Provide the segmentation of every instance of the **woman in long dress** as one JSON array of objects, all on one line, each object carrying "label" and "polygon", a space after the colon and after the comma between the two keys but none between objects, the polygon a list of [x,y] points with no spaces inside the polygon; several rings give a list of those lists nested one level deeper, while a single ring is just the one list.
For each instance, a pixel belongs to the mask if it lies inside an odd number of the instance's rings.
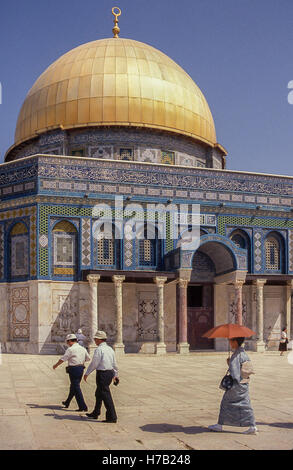
[{"label": "woman in long dress", "polygon": [[[254,414],[251,404],[249,394],[249,375],[253,373],[250,360],[246,352],[242,346],[244,342],[245,338],[234,338],[230,340],[231,348],[234,352],[230,360],[228,358],[229,372],[233,379],[233,384],[231,388],[225,392],[221,403],[219,416],[217,424],[209,426],[210,431],[223,431],[223,425],[239,427],[249,427],[244,433],[247,434],[256,434],[258,430],[256,426]],[[245,367],[247,372],[242,371],[242,363],[247,363],[249,367]]]},{"label": "woman in long dress", "polygon": [[283,354],[286,350],[287,352],[287,345],[288,341],[287,334],[287,327],[283,328],[281,335],[281,337],[279,345],[280,356],[283,356]]}]

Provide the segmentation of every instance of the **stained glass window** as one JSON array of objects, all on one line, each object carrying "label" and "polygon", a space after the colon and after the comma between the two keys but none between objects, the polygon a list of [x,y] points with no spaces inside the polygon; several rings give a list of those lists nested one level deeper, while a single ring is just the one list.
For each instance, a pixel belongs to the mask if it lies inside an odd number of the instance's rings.
[{"label": "stained glass window", "polygon": [[73,156],[80,157],[84,157],[85,155],[85,149],[81,148],[79,149],[72,149],[71,151],[71,155]]},{"label": "stained glass window", "polygon": [[162,151],[161,156],[161,163],[166,164],[175,165],[175,153],[173,152],[166,151]]},{"label": "stained glass window", "polygon": [[24,277],[29,275],[29,240],[28,231],[26,227],[23,223],[19,222],[20,223],[15,224],[10,233],[10,245],[11,255],[10,274],[12,278],[20,277]]},{"label": "stained glass window", "polygon": [[278,240],[274,237],[268,237],[266,240],[265,245],[266,267],[267,270],[279,270],[280,268],[280,246]]},{"label": "stained glass window", "polygon": [[133,159],[133,149],[129,148],[121,148],[120,151],[120,158],[121,160],[125,160],[132,161]]},{"label": "stained glass window", "polygon": [[139,240],[139,264],[142,266],[154,266],[155,264],[155,240]]},{"label": "stained glass window", "polygon": [[107,223],[107,227],[104,223],[99,229],[99,236],[94,237],[94,267],[102,266],[115,267],[119,270],[120,250],[120,242],[119,237],[115,238],[115,226]]},{"label": "stained glass window", "polygon": [[160,241],[158,240],[157,231],[154,227],[149,227],[149,232],[147,229],[147,224],[138,232],[137,240],[138,254],[137,252],[139,266],[156,266],[158,259],[160,255]]},{"label": "stained glass window", "polygon": [[246,249],[246,242],[244,238],[244,237],[239,234],[236,234],[232,236],[231,240],[240,248]]},{"label": "stained glass window", "polygon": [[111,239],[101,238],[103,239],[98,240],[98,264],[101,265],[114,265],[115,263],[115,243],[114,239],[115,238]]},{"label": "stained glass window", "polygon": [[76,251],[77,243],[77,231],[73,224],[65,220],[63,220],[56,224],[53,230],[53,273],[54,275],[63,276],[72,276],[76,273],[77,263],[77,255]]}]

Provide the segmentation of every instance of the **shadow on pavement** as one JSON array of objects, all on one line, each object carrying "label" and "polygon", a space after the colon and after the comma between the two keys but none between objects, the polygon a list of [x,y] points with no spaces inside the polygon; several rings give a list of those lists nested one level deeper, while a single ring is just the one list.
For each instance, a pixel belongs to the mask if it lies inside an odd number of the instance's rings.
[{"label": "shadow on pavement", "polygon": [[28,403],[28,404],[25,405],[28,406],[31,408],[50,409],[55,410],[53,409],[60,410],[66,410],[64,406],[58,405],[41,405]]},{"label": "shadow on pavement", "polygon": [[277,423],[271,423],[257,422],[257,425],[262,425],[274,427],[281,428],[289,429],[293,429],[293,422],[287,423],[283,422]]},{"label": "shadow on pavement", "polygon": [[242,434],[243,431],[239,432],[232,430],[224,429],[221,433],[211,432],[207,427],[201,426],[187,426],[185,427],[181,425],[175,425],[164,423],[158,424],[148,424],[140,427],[141,431],[162,433],[175,432],[177,433],[180,432],[187,434],[199,434],[203,433],[222,434]]},{"label": "shadow on pavement", "polygon": [[83,416],[78,415],[80,414],[74,415],[66,415],[66,416],[54,414],[53,413],[51,414],[47,413],[49,414],[45,414],[44,416],[53,417],[58,420],[65,420],[63,419],[70,420],[79,421],[84,419],[85,418],[87,417]]},{"label": "shadow on pavement", "polygon": [[165,423],[161,423],[159,424],[148,424],[140,427],[141,431],[152,432],[162,433],[175,432],[182,432],[186,434],[198,434],[203,433],[210,432],[207,428],[200,426],[195,426],[185,427],[181,425],[174,425]]}]

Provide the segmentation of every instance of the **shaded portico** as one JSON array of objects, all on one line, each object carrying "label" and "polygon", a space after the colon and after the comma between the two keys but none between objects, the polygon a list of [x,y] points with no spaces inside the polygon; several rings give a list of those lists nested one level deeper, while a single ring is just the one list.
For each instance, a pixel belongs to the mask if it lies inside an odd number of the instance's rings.
[{"label": "shaded portico", "polygon": [[[178,269],[177,308],[178,338],[177,349],[179,353],[185,353],[189,351],[188,336],[188,329],[192,327],[190,319],[192,312],[188,315],[189,308],[188,301],[188,288],[199,285],[210,285],[212,294],[210,312],[213,324],[208,326],[214,326],[214,321],[217,321],[217,292],[222,284],[233,284],[236,309],[235,321],[242,325],[242,289],[247,273],[247,254],[246,250],[239,248],[229,239],[220,235],[208,234],[201,237],[200,244],[197,250],[193,251],[182,250],[182,246],[173,252],[173,258],[178,260]],[[197,313],[201,314],[201,318],[204,319],[203,310],[209,310],[199,308]]]},{"label": "shaded portico", "polygon": [[115,309],[116,337],[113,346],[117,354],[124,354],[125,348],[123,333],[124,316],[123,305],[123,283],[148,284],[156,284],[157,288],[157,296],[158,300],[157,313],[157,317],[155,351],[156,354],[166,354],[166,349],[165,338],[164,334],[165,330],[164,307],[164,289],[165,285],[176,280],[176,273],[160,271],[132,271],[93,270],[84,272],[84,280],[88,280],[90,292],[90,318],[91,326],[90,330],[92,335],[99,326],[99,318],[98,307],[99,303],[98,284],[103,283],[114,283]]}]

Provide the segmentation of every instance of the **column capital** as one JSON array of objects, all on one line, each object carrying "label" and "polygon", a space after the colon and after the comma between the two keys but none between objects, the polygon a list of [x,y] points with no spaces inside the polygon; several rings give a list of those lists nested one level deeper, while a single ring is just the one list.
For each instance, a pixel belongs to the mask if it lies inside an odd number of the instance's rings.
[{"label": "column capital", "polygon": [[187,288],[189,281],[186,279],[179,278],[178,277],[177,282],[180,288]]},{"label": "column capital", "polygon": [[163,287],[166,281],[167,281],[167,277],[158,276],[154,278],[154,282],[156,283],[158,287]]},{"label": "column capital", "polygon": [[288,280],[290,281],[286,281],[286,286],[292,289],[293,289],[293,280]]},{"label": "column capital", "polygon": [[239,280],[235,280],[233,283],[235,288],[242,288],[244,283],[245,283],[245,280],[237,279]]},{"label": "column capital", "polygon": [[125,276],[121,275],[113,275],[112,277],[112,281],[116,284],[123,284],[121,283],[125,280]]},{"label": "column capital", "polygon": [[88,276],[87,274],[87,279],[90,284],[93,283],[98,283],[101,277],[100,275],[94,274],[89,274]]},{"label": "column capital", "polygon": [[265,279],[255,279],[257,280],[253,280],[253,285],[255,285],[255,286],[260,288],[264,287],[265,283],[266,285],[267,280]]}]

